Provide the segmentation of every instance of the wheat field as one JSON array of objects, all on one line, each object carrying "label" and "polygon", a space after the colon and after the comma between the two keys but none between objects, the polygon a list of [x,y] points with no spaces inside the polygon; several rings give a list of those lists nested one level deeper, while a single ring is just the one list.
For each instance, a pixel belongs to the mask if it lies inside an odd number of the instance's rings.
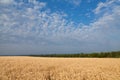
[{"label": "wheat field", "polygon": [[115,59],[113,58],[52,58],[34,57],[19,57],[14,56],[10,57],[0,57],[0,80],[120,80],[120,58]]}]

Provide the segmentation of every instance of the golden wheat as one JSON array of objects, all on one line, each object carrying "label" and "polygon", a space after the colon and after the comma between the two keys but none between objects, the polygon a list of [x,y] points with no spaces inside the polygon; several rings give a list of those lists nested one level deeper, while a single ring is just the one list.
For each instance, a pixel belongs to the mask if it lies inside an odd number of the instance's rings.
[{"label": "golden wheat", "polygon": [[120,80],[120,59],[106,58],[71,58],[51,58],[33,57],[0,57],[0,80]]}]

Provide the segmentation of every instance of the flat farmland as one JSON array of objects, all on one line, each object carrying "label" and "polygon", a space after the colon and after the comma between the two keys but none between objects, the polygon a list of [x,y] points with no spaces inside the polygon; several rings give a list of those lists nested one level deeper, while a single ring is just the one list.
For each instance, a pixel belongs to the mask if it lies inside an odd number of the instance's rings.
[{"label": "flat farmland", "polygon": [[0,80],[120,80],[120,58],[58,58],[40,57],[35,57],[13,56],[6,57],[2,56],[1,58],[0,56]]}]

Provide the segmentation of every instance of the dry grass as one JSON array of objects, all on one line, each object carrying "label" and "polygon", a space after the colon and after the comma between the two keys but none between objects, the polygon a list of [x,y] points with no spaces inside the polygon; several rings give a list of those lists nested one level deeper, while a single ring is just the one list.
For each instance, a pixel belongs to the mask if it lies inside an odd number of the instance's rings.
[{"label": "dry grass", "polygon": [[105,58],[107,59],[102,58],[98,59],[99,58],[49,58],[31,57],[0,57],[0,80],[120,80],[120,59],[118,58],[119,59]]}]

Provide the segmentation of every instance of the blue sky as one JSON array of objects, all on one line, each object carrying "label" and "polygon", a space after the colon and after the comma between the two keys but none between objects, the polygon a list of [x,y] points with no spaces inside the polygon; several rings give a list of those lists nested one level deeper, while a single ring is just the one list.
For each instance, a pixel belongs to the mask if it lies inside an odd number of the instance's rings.
[{"label": "blue sky", "polygon": [[10,55],[37,54],[58,53],[71,53],[90,52],[113,51],[117,51],[120,50],[120,19],[120,0],[0,0],[0,55]]}]

